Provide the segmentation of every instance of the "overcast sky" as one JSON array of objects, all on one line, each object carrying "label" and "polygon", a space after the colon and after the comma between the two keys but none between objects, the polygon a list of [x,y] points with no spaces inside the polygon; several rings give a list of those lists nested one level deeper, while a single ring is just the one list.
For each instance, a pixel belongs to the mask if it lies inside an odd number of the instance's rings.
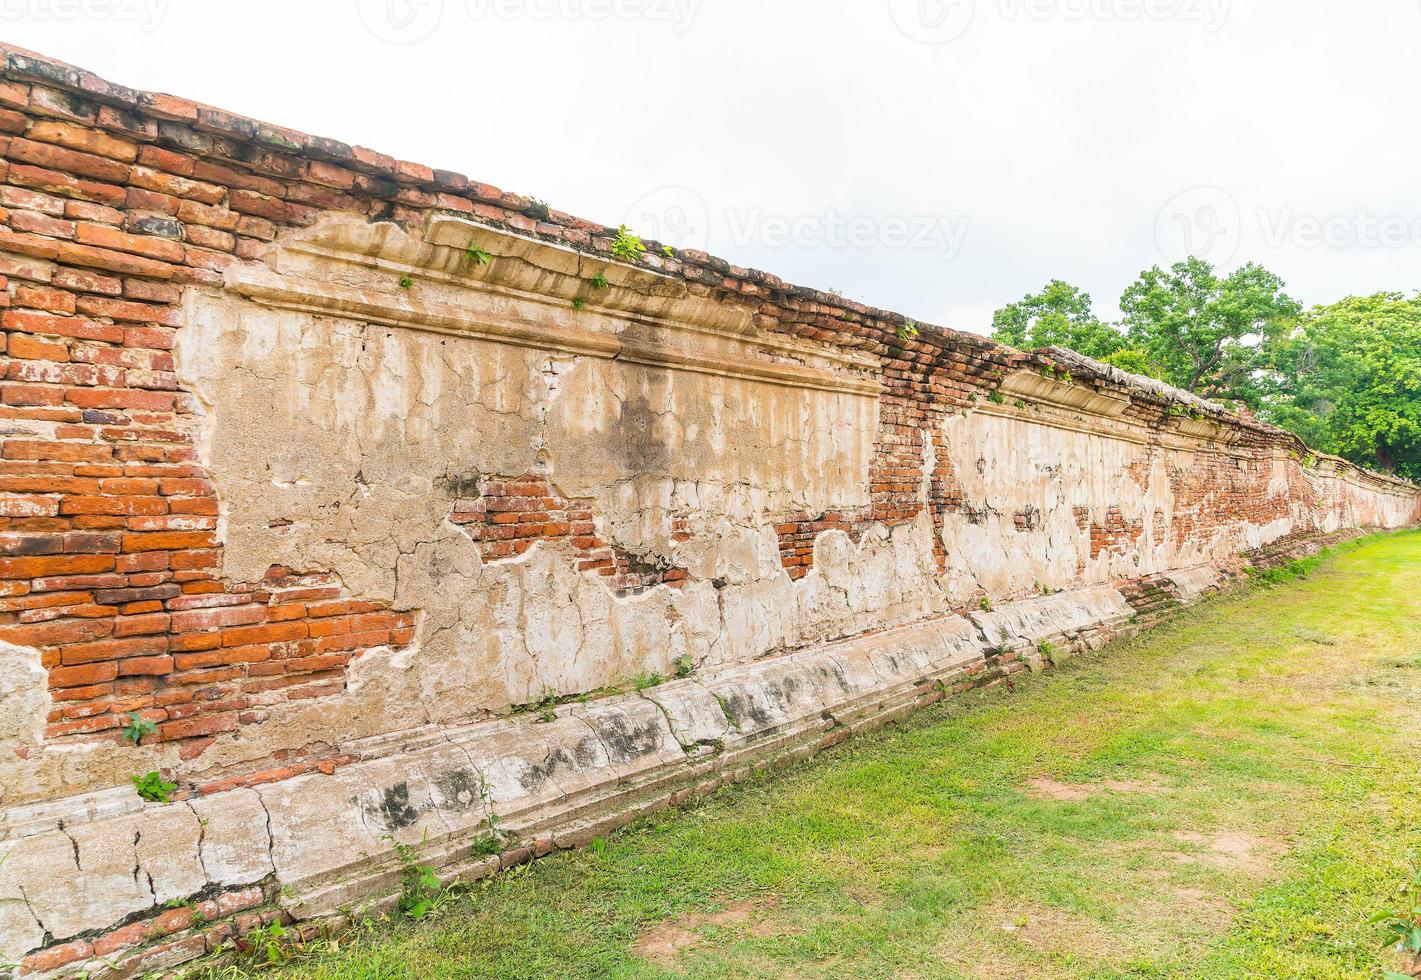
[{"label": "overcast sky", "polygon": [[543,199],[559,209],[673,242],[945,326],[987,332],[993,309],[1059,277],[1088,289],[1101,313],[1113,317],[1120,292],[1143,268],[1198,252],[1227,269],[1252,259],[1280,274],[1305,304],[1385,289],[1414,291],[1421,283],[1421,74],[1416,68],[1421,19],[1419,0],[350,0],[0,0],[0,36],[133,87],[165,91],[449,170]]}]

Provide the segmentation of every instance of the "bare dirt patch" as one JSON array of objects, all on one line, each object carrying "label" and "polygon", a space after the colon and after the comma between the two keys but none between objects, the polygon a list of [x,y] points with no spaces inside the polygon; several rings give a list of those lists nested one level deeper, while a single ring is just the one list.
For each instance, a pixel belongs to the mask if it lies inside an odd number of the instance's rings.
[{"label": "bare dirt patch", "polygon": [[1159,793],[1167,791],[1168,787],[1155,783],[1133,780],[1123,780],[1113,779],[1091,784],[1070,784],[1039,776],[1027,782],[1027,794],[1033,798],[1072,802],[1080,802],[1090,798],[1100,792],[1123,793]]},{"label": "bare dirt patch", "polygon": [[639,957],[667,968],[672,967],[682,951],[701,945],[705,940],[702,930],[707,926],[720,927],[747,926],[748,935],[760,937],[782,935],[786,930],[765,919],[774,902],[743,900],[710,914],[693,914],[658,923],[645,930],[632,947],[632,952]]},{"label": "bare dirt patch", "polygon": [[1263,838],[1241,831],[1226,831],[1209,834],[1187,831],[1174,833],[1176,841],[1202,848],[1200,853],[1182,851],[1175,854],[1175,859],[1183,863],[1192,863],[1202,859],[1221,868],[1241,870],[1251,874],[1263,874],[1270,867],[1276,848]]},{"label": "bare dirt patch", "polygon": [[1067,802],[1079,802],[1088,799],[1092,794],[1091,787],[1084,785],[1063,783],[1047,778],[1034,778],[1028,782],[1028,795],[1040,799],[1049,799]]}]

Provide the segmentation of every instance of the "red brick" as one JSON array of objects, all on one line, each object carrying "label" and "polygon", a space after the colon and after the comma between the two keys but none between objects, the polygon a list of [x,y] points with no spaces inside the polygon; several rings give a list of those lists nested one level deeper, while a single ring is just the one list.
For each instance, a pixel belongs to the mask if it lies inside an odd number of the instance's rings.
[{"label": "red brick", "polygon": [[113,636],[122,637],[161,633],[167,632],[169,627],[169,617],[167,613],[160,612],[118,617],[113,622]]},{"label": "red brick", "polygon": [[77,299],[76,306],[78,311],[87,315],[125,321],[153,323],[176,327],[180,322],[180,311],[171,307],[93,296],[84,296]]},{"label": "red brick", "polygon": [[203,609],[172,613],[171,627],[174,632],[185,632],[266,622],[268,610],[262,605],[246,604]]},{"label": "red brick", "polygon": [[158,726],[160,736],[165,740],[172,740],[210,735],[236,730],[238,726],[238,715],[234,712],[229,712],[194,716],[190,718],[166,722]]},{"label": "red brick", "polygon": [[21,966],[22,974],[36,973],[47,973],[68,965],[93,956],[93,948],[88,941],[80,940],[60,945],[56,945],[24,957]]},{"label": "red brick", "polygon": [[126,196],[125,188],[116,185],[81,179],[64,172],[25,165],[16,164],[9,167],[8,176],[10,183],[60,195],[112,206],[122,204]]},{"label": "red brick", "polygon": [[0,578],[6,579],[66,575],[84,575],[105,572],[113,568],[115,558],[111,555],[55,555],[0,559]]},{"label": "red brick", "polygon": [[0,638],[17,645],[32,647],[53,646],[88,641],[108,636],[112,629],[111,621],[94,619],[75,619],[22,625],[0,626]]},{"label": "red brick", "polygon": [[42,310],[53,313],[67,315],[74,313],[76,308],[76,301],[73,294],[63,289],[55,289],[36,286],[18,285],[15,290],[14,299],[15,306]]},{"label": "red brick", "polygon": [[228,194],[227,189],[218,185],[175,175],[140,166],[134,166],[130,170],[127,180],[131,185],[144,189],[180,198],[190,198],[209,205],[217,204]]},{"label": "red brick", "polygon": [[124,335],[123,328],[108,324],[100,324],[74,317],[62,316],[28,310],[12,309],[0,313],[0,327],[6,330],[65,336],[109,342],[122,342]]},{"label": "red brick", "polygon": [[109,183],[124,183],[129,177],[129,167],[124,163],[100,156],[68,149],[52,144],[35,142],[22,138],[12,138],[7,155],[12,160],[60,172],[82,176]]},{"label": "red brick", "polygon": [[173,657],[168,655],[156,655],[143,657],[129,657],[118,661],[118,671],[120,677],[139,676],[160,676],[170,674],[173,670],[174,664]]},{"label": "red brick", "polygon": [[61,650],[61,662],[66,666],[135,657],[148,657],[167,652],[167,638],[162,636],[152,637],[145,636],[120,639],[109,639],[64,646]]},{"label": "red brick", "polygon": [[49,684],[51,688],[71,688],[83,685],[98,685],[114,680],[118,675],[118,664],[113,661],[102,661],[73,666],[54,667],[49,670]]},{"label": "red brick", "polygon": [[69,362],[69,348],[66,344],[42,340],[23,334],[14,334],[9,338],[8,353],[13,357],[23,359],[35,359],[56,362]]},{"label": "red brick", "polygon": [[189,177],[193,175],[193,159],[178,153],[151,145],[145,145],[139,149],[138,163],[144,166],[161,170],[181,176]]},{"label": "red brick", "polygon": [[82,243],[125,252],[130,252],[166,262],[182,262],[185,250],[180,244],[161,238],[133,235],[106,225],[80,223],[75,230],[75,239]]},{"label": "red brick", "polygon": [[178,550],[206,548],[213,544],[213,533],[205,531],[200,532],[162,532],[124,535],[123,550],[129,552],[165,550]]},{"label": "red brick", "polygon": [[73,222],[30,211],[13,211],[10,218],[10,226],[15,232],[30,233],[56,238],[70,239],[75,236],[75,226]]},{"label": "red brick", "polygon": [[286,642],[306,638],[308,630],[305,621],[293,621],[291,622],[262,624],[224,629],[221,634],[223,647],[231,647],[258,644]]},{"label": "red brick", "polygon": [[138,156],[137,144],[125,140],[121,140],[93,130],[54,120],[42,120],[34,123],[26,135],[31,140],[53,143],[69,148],[130,163]]},{"label": "red brick", "polygon": [[128,275],[137,275],[166,280],[171,279],[176,271],[172,265],[164,262],[81,243],[62,242],[59,246],[57,257],[61,262],[102,269]]},{"label": "red brick", "polygon": [[93,940],[93,951],[95,956],[106,957],[123,948],[143,942],[152,932],[149,923],[139,921],[110,932]]}]

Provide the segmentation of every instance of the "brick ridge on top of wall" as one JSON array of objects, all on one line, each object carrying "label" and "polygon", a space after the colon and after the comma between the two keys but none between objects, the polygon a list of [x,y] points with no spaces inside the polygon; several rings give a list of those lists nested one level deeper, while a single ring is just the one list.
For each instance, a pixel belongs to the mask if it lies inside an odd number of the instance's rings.
[{"label": "brick ridge on top of wall", "polygon": [[[183,286],[221,287],[229,264],[262,257],[282,232],[313,224],[323,212],[347,212],[413,226],[438,211],[607,256],[613,230],[453,173],[242,117],[180,98],[125,88],[43,56],[0,44],[0,277],[5,364],[0,411],[8,426],[0,458],[0,640],[40,649],[54,701],[44,738],[115,738],[130,711],[157,726],[156,741],[180,743],[182,761],[198,756],[217,736],[255,722],[271,703],[339,693],[349,661],[372,648],[410,644],[415,614],[348,594],[335,577],[273,567],[260,582],[233,582],[222,576],[215,487],[198,460],[191,430],[195,401],[178,387],[173,354]],[[929,510],[935,525],[964,502],[947,455],[939,446],[925,501],[920,500],[924,433],[1020,368],[1051,372],[1068,359],[1075,379],[1130,399],[1124,418],[1141,426],[1161,428],[1178,402],[1237,430],[1242,448],[1308,453],[1297,437],[1187,395],[1062,352],[1020,352],[972,334],[927,326],[915,337],[895,336],[906,319],[691,250],[664,255],[652,247],[641,261],[706,296],[751,308],[763,328],[872,353],[881,358],[883,391],[869,479],[869,506],[853,513],[776,515],[783,563],[797,577],[812,563],[812,538],[829,527],[856,534],[869,524],[900,525]],[[528,538],[469,523],[489,552],[520,549]],[[625,588],[675,581],[675,569],[643,569],[627,560]],[[1106,518],[1099,534],[1102,549],[1137,532]],[[1361,481],[1411,491],[1407,484],[1341,463]],[[323,765],[321,758],[272,759],[272,772]],[[562,520],[537,521],[540,536],[561,534]]]}]

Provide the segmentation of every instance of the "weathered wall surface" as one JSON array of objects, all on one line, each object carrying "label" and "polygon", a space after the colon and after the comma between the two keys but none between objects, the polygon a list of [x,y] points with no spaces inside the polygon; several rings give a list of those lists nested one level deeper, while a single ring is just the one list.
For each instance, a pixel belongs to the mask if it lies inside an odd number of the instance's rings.
[{"label": "weathered wall surface", "polygon": [[[1283,432],[1062,351],[1019,352],[945,329],[900,336],[903,319],[692,252],[650,250],[634,262],[611,256],[611,230],[460,176],[128,88],[13,50],[0,80],[0,323],[5,341],[0,446],[0,955],[35,973],[74,971],[101,961],[147,971],[192,957],[273,914],[322,915],[390,891],[392,840],[428,841],[430,859],[453,872],[480,873],[574,842],[630,814],[717,784],[758,760],[799,755],[944,694],[1101,643],[1215,587],[1259,549],[1293,550],[1335,533],[1407,525],[1421,517],[1416,488],[1316,454]],[[142,803],[129,779],[157,769],[178,784],[172,804]],[[521,842],[501,857],[483,855],[491,811]],[[524,714],[514,708],[549,696],[590,698]],[[136,746],[122,732],[135,716],[154,727]]]}]

